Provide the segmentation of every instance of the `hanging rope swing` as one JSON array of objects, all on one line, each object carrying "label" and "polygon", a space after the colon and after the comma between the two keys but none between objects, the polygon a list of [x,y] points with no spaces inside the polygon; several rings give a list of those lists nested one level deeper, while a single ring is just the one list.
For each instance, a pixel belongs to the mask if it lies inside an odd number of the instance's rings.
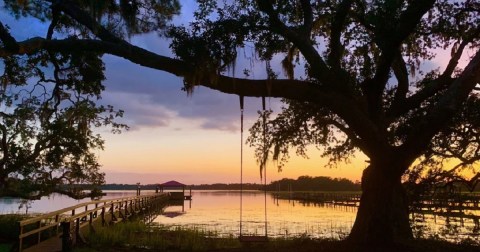
[{"label": "hanging rope swing", "polygon": [[240,225],[240,231],[239,240],[242,242],[264,242],[268,241],[267,230],[267,205],[266,166],[266,157],[267,153],[266,144],[266,119],[265,114],[266,110],[265,101],[265,97],[262,97],[263,119],[263,155],[262,159],[264,163],[263,165],[264,199],[264,228],[265,232],[264,235],[244,235],[242,231],[243,225],[243,124],[244,102],[244,97],[240,95],[240,109],[241,115],[240,119],[241,123],[240,152]]}]

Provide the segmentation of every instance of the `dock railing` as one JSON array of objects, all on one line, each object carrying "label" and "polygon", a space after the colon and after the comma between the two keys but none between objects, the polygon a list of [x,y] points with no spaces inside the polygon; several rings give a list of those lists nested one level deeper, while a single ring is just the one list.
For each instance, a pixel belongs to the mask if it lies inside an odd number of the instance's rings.
[{"label": "dock railing", "polygon": [[19,222],[19,230],[18,251],[23,251],[24,240],[28,237],[30,242],[34,245],[38,244],[42,241],[52,237],[62,235],[62,244],[63,250],[69,250],[64,246],[72,246],[80,236],[80,229],[88,225],[93,228],[92,223],[97,220],[101,221],[102,225],[113,223],[126,219],[130,216],[155,206],[161,201],[168,199],[168,194],[164,193],[157,193],[144,195],[101,200],[86,202],[34,217]]}]

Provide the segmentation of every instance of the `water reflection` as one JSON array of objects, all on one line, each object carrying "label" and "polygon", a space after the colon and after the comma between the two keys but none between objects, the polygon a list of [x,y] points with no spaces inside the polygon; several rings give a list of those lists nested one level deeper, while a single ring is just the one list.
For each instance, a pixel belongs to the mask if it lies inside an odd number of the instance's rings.
[{"label": "water reflection", "polygon": [[[267,231],[269,236],[276,237],[307,235],[313,237],[343,238],[349,233],[357,211],[350,209],[346,212],[344,207],[332,206],[320,207],[316,204],[284,200],[278,200],[268,193],[267,198]],[[192,204],[191,208],[185,208],[185,214],[179,215],[174,218],[164,215],[158,216],[153,222],[174,227],[178,226],[196,228],[214,232],[221,236],[239,235],[240,229],[240,195],[238,191],[194,191],[192,202],[185,201],[185,204]],[[242,222],[242,234],[262,235],[265,231],[265,225],[264,196],[262,192],[254,191],[249,191],[243,193]],[[164,213],[179,211],[179,206],[166,208]]]},{"label": "water reflection", "polygon": [[422,237],[427,238],[429,237],[445,239],[452,242],[459,242],[467,240],[480,244],[480,238],[479,215],[472,215],[468,218],[462,217],[453,217],[446,213],[438,215],[419,213],[415,213],[411,215],[411,223],[413,232],[416,237]]}]

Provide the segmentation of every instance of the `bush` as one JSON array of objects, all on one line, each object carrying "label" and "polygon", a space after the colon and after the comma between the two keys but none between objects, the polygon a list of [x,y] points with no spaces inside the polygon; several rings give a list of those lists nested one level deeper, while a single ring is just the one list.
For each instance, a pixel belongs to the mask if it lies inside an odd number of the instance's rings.
[{"label": "bush", "polygon": [[14,214],[7,214],[5,215],[0,215],[0,241],[17,241],[18,239],[19,233],[19,229],[18,222],[26,218],[22,215]]}]

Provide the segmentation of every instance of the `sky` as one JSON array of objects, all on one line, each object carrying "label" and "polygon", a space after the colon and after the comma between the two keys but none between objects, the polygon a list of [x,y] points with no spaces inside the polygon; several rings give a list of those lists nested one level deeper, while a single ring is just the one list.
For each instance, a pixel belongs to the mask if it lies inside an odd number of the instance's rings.
[{"label": "sky", "polygon": [[[190,98],[182,89],[183,79],[170,74],[139,66],[120,58],[106,55],[104,59],[106,70],[105,91],[102,95],[102,103],[110,104],[126,112],[122,120],[132,128],[120,134],[111,134],[108,129],[98,129],[106,141],[105,150],[96,152],[106,176],[106,183],[137,183],[146,184],[159,183],[174,180],[187,184],[226,183],[240,183],[240,113],[238,96],[225,94],[202,87],[197,87]],[[308,159],[297,157],[292,153],[290,160],[279,173],[274,163],[267,164],[267,182],[287,178],[296,178],[303,175],[337,177],[360,180],[362,171],[366,166],[366,157],[359,153],[349,164],[340,163],[336,168],[325,167],[327,160],[321,158],[318,150],[311,148]],[[20,39],[36,36],[45,36],[48,24],[29,19],[23,19],[19,22],[0,11],[0,19],[10,27],[14,36]],[[130,38],[131,43],[163,55],[172,56],[167,43],[153,33]],[[253,150],[244,144],[244,172],[243,181],[247,183],[260,183],[259,168],[255,161]],[[245,129],[249,129],[257,117],[257,111],[261,109],[261,99],[245,98]],[[191,11],[195,8],[194,1],[182,1],[182,14],[174,19],[174,23],[185,23],[192,19]],[[264,65],[260,62],[254,62],[252,78],[260,78],[265,76]],[[278,113],[281,105],[279,100],[269,99],[266,106]],[[431,63],[440,67],[445,65],[447,55],[441,55]],[[246,61],[240,61],[236,64],[238,69],[251,63]],[[244,140],[249,135],[247,130],[244,134]]]}]

